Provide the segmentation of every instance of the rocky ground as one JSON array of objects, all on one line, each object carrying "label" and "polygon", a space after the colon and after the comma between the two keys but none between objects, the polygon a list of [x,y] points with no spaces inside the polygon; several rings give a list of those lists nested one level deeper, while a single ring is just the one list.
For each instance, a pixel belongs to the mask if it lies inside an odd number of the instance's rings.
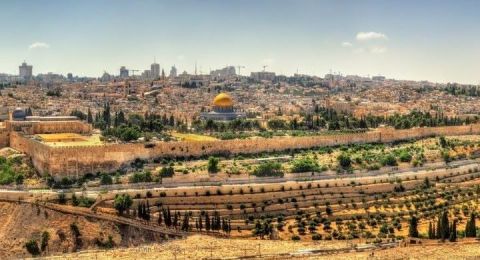
[{"label": "rocky ground", "polygon": [[[48,232],[50,237],[48,245],[41,255],[68,253],[83,250],[89,250],[99,248],[97,241],[106,242],[110,235],[115,246],[136,246],[154,241],[163,241],[161,236],[147,232],[141,232],[133,228],[124,226],[120,226],[108,222],[65,214],[50,210],[45,209],[32,204],[21,204],[4,202],[0,202],[0,259],[11,259],[32,256],[27,251],[25,247],[25,243],[32,239],[36,241],[40,247],[43,232]],[[70,225],[76,223],[80,232],[80,239],[76,244]]]}]

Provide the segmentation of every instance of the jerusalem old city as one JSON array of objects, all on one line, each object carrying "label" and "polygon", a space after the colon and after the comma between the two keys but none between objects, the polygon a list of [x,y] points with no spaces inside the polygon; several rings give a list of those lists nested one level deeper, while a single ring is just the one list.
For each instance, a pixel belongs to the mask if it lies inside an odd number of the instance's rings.
[{"label": "jerusalem old city", "polygon": [[480,211],[480,34],[479,1],[282,0],[187,0],[183,1],[139,0],[62,1],[58,0],[2,0],[0,54],[0,259],[431,259],[474,259],[480,257],[480,230],[476,225]]}]

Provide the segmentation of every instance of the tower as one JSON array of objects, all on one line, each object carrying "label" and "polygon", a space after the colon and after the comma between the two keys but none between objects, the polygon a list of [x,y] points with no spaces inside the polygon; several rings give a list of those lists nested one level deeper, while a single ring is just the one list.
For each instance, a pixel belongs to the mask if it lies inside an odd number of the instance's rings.
[{"label": "tower", "polygon": [[155,63],[151,64],[151,71],[150,69],[151,77],[154,79],[158,79],[160,76],[160,68],[159,64],[156,63],[156,59],[154,56],[154,62]]}]

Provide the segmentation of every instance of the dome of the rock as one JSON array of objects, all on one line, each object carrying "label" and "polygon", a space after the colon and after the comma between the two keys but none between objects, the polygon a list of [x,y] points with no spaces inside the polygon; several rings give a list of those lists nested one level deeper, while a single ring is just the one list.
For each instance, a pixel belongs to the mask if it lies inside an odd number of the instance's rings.
[{"label": "dome of the rock", "polygon": [[231,97],[227,94],[225,93],[221,93],[215,97],[213,101],[213,106],[217,107],[221,107],[223,108],[228,107],[232,107],[233,106],[233,102]]}]

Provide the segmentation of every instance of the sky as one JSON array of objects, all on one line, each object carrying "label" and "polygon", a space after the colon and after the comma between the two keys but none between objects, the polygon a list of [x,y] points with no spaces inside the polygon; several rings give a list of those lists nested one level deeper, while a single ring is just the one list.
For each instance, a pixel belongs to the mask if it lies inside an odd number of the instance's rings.
[{"label": "sky", "polygon": [[179,71],[193,73],[197,61],[199,72],[205,73],[226,65],[243,66],[240,73],[245,75],[253,71],[261,71],[265,65],[267,70],[286,75],[298,73],[322,76],[330,72],[363,76],[384,75],[389,78],[480,84],[480,14],[480,0],[424,0],[420,1],[400,0],[365,1],[355,0],[316,1],[310,0],[180,0],[176,1],[122,0],[18,0],[0,1],[0,72],[18,75],[18,67],[24,60],[33,65],[34,74],[51,72],[65,74],[71,71],[74,75],[100,77],[104,71],[117,75],[121,66],[142,71],[149,68],[155,58],[168,75],[171,66],[175,65]]}]

